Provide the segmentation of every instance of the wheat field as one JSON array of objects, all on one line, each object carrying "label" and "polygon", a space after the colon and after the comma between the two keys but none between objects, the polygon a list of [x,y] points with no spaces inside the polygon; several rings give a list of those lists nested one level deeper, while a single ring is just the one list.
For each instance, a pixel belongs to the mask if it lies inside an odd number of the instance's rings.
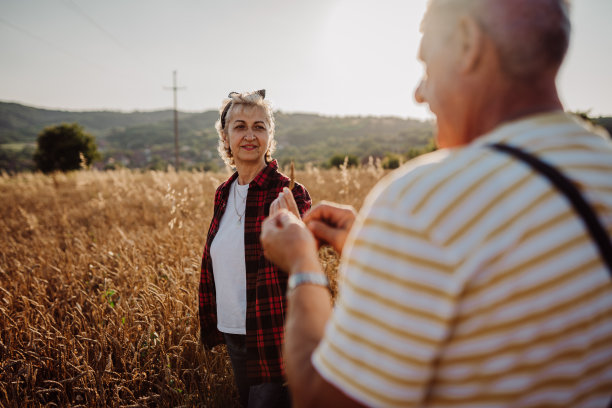
[{"label": "wheat field", "polygon": [[[110,172],[84,171],[45,176],[41,174],[0,175],[0,182],[0,403],[0,407],[128,407],[179,406],[233,407],[238,403],[228,356],[223,345],[207,352],[200,347],[197,295],[201,254],[212,213],[215,188],[229,175],[198,172],[144,172],[119,170]],[[367,193],[385,172],[379,166],[372,163],[359,169],[321,170],[310,168],[296,172],[296,179],[307,187],[315,203],[330,200],[360,207]],[[320,259],[333,282],[339,259],[332,249],[322,248]]]}]

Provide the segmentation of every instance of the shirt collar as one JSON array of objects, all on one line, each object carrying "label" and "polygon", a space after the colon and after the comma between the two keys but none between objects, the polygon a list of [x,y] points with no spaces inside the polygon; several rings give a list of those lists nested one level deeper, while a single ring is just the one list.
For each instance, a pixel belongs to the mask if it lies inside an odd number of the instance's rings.
[{"label": "shirt collar", "polygon": [[[271,174],[275,173],[278,168],[277,160],[273,160],[267,164],[249,184],[249,188],[253,187],[262,188],[266,187],[269,182],[271,178]],[[224,183],[222,189],[229,191],[230,186],[238,176],[238,172],[234,172],[230,178]]]},{"label": "shirt collar", "polygon": [[250,185],[251,187],[256,186],[260,188],[264,188],[269,182],[271,178],[271,174],[275,173],[278,168],[277,160],[272,160],[251,182]]},{"label": "shirt collar", "polygon": [[507,142],[511,141],[514,136],[546,126],[553,125],[564,125],[573,124],[579,127],[579,122],[575,116],[561,111],[554,111],[540,114],[531,115],[507,122],[503,123],[488,133],[474,140],[471,145],[474,146],[481,146],[496,143]]}]

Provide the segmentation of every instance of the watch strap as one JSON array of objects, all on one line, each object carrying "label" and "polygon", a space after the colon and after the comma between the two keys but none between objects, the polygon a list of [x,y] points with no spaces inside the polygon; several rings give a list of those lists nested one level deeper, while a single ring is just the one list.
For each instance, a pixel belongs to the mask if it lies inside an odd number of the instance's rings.
[{"label": "watch strap", "polygon": [[301,272],[293,274],[289,277],[288,284],[288,292],[293,290],[300,285],[307,284],[325,287],[329,289],[329,282],[325,274],[319,273],[315,273]]}]

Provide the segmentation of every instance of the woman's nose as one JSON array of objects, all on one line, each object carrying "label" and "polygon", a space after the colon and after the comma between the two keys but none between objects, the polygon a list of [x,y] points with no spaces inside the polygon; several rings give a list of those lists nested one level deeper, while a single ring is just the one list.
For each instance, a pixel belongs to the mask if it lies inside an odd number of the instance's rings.
[{"label": "woman's nose", "polygon": [[246,133],[245,138],[249,140],[254,139],[254,133],[252,129],[248,129]]}]

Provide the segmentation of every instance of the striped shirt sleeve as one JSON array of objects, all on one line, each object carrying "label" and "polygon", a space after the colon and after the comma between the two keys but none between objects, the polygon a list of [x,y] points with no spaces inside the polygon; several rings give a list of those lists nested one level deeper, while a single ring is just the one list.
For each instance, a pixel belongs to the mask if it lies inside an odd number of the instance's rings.
[{"label": "striped shirt sleeve", "polygon": [[348,239],[347,262],[343,267],[344,281],[333,319],[328,325],[324,340],[313,356],[313,363],[322,376],[355,399],[368,405],[381,406],[408,406],[422,401],[439,348],[448,335],[449,322],[454,312],[454,300],[456,289],[449,277],[453,269],[453,260],[432,243],[425,233],[414,227],[420,224],[417,219],[412,219],[410,213],[397,209],[397,201],[385,194],[378,195],[378,190],[371,194],[372,203],[366,203],[360,217],[363,222],[353,230],[360,232]]}]

